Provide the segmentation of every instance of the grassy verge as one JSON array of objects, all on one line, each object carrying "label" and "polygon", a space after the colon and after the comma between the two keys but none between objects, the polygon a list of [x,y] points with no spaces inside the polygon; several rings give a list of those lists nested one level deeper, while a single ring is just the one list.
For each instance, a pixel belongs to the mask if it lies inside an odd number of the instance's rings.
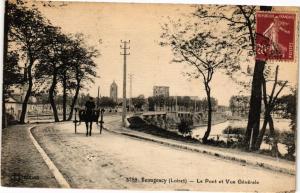
[{"label": "grassy verge", "polygon": [[132,117],[128,119],[128,120],[130,124],[130,129],[142,132],[153,135],[174,140],[187,142],[192,143],[198,143],[200,142],[196,139],[192,138],[189,136],[184,136],[179,134],[175,132],[170,131],[165,129],[163,129],[154,125],[149,125],[143,120],[139,117]]}]

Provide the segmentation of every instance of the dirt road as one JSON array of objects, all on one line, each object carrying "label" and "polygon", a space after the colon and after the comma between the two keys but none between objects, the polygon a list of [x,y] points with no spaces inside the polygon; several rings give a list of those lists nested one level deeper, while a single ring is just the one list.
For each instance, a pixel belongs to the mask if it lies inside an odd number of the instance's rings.
[{"label": "dirt road", "polygon": [[293,190],[295,186],[295,177],[274,172],[255,167],[247,166],[201,154],[165,146],[154,143],[115,134],[104,131],[102,135],[98,135],[98,130],[94,129],[94,134],[90,137],[85,137],[85,129],[83,123],[79,128],[79,134],[74,134],[73,123],[62,123],[60,124],[50,124],[46,126],[40,126],[33,130],[33,134],[41,145],[72,187],[77,188],[131,189],[168,190],[229,191],[253,192],[254,191],[267,192],[274,191]]}]

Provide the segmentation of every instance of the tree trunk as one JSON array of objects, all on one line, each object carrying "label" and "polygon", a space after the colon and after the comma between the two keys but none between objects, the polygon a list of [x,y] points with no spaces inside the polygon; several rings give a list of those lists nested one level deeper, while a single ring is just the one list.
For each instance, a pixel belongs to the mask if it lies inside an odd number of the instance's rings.
[{"label": "tree trunk", "polygon": [[54,95],[55,89],[57,82],[57,78],[55,73],[54,72],[53,77],[52,84],[49,90],[49,101],[51,105],[53,112],[53,114],[55,122],[59,122],[58,112],[57,111],[56,104],[54,99]]},{"label": "tree trunk", "polygon": [[262,89],[263,73],[265,65],[265,61],[256,60],[255,65],[253,78],[252,85],[250,103],[250,107],[248,117],[248,121],[247,128],[245,136],[245,145],[249,146],[252,130],[253,130],[252,140],[252,144],[251,147],[254,147],[255,144],[259,134],[260,121],[261,105],[262,93]]},{"label": "tree trunk", "polygon": [[[4,40],[3,44],[4,44],[3,52],[4,60],[3,58],[4,64],[5,65],[7,65],[8,49],[8,39],[9,23],[7,15],[8,7],[8,1],[5,1],[5,7],[4,24]],[[7,126],[6,121],[6,113],[5,102],[6,98],[5,93],[5,85],[3,85],[2,96],[2,128],[5,128]]]},{"label": "tree trunk", "polygon": [[204,144],[208,142],[207,141],[211,131],[211,127],[212,115],[212,106],[211,102],[210,89],[207,85],[206,88],[207,99],[208,105],[208,114],[207,129],[202,139],[202,140]]},{"label": "tree trunk", "polygon": [[[253,129],[253,132],[252,143],[251,147],[254,147],[254,144],[256,144],[256,141],[259,134],[260,117],[261,107],[261,101],[262,95],[261,88],[265,63],[267,62],[259,60],[256,60],[255,62],[253,78],[252,83],[251,94],[250,103],[250,107],[248,117],[248,121],[247,128],[244,141],[247,147],[250,143],[251,133]],[[247,26],[249,30],[251,43],[252,47],[252,51],[255,52],[255,43],[254,34],[252,31],[252,26],[250,23],[249,18],[246,18],[247,22]],[[272,10],[272,6],[260,6],[260,11],[270,11]]]},{"label": "tree trunk", "polygon": [[278,142],[277,137],[275,133],[273,120],[270,114],[269,123],[270,135],[273,139],[271,153],[272,151],[272,156],[275,157],[281,156],[280,155],[280,153],[278,149]]},{"label": "tree trunk", "polygon": [[257,141],[256,140],[255,150],[259,150],[262,143],[263,139],[266,129],[267,125],[269,121],[269,117],[268,112],[265,112],[263,125],[259,134]]},{"label": "tree trunk", "polygon": [[28,66],[26,73],[27,74],[28,88],[22,104],[22,109],[20,117],[20,123],[23,124],[25,123],[25,119],[27,111],[27,106],[32,90],[33,83],[31,71],[32,69],[31,70],[33,63],[32,59],[31,61],[30,59],[30,64]]},{"label": "tree trunk", "polygon": [[77,85],[74,97],[73,98],[71,105],[70,110],[69,116],[67,120],[70,121],[72,118],[75,105],[77,101],[80,88],[80,82],[78,79],[77,83],[78,81]]},{"label": "tree trunk", "polygon": [[[264,122],[262,128],[260,132],[254,148],[255,150],[259,150],[262,143],[265,132],[266,131],[266,127],[269,121],[270,117],[271,107],[271,102],[272,104],[271,98],[273,98],[273,94],[271,97],[268,102],[267,98],[267,94],[266,81],[264,77],[262,83],[263,99],[265,107],[264,118]],[[275,89],[274,85],[273,87],[273,91]]]},{"label": "tree trunk", "polygon": [[2,92],[2,128],[6,128],[7,126],[6,114],[5,101],[5,95],[3,90]]},{"label": "tree trunk", "polygon": [[66,121],[66,113],[67,103],[66,105],[67,101],[67,81],[66,74],[64,74],[63,77],[63,99],[62,104],[63,102],[62,106],[63,104],[63,121]]}]

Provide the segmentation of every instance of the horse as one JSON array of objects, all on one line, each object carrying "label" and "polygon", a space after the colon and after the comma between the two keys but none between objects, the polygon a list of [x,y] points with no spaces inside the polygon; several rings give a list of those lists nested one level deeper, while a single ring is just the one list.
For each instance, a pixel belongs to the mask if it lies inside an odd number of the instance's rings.
[{"label": "horse", "polygon": [[85,122],[86,126],[86,136],[91,136],[92,130],[92,124],[93,122],[97,122],[98,124],[98,119],[100,114],[100,110],[98,109],[96,110],[89,110],[91,111],[84,110],[80,110],[79,112],[79,116],[80,122],[83,121]]}]

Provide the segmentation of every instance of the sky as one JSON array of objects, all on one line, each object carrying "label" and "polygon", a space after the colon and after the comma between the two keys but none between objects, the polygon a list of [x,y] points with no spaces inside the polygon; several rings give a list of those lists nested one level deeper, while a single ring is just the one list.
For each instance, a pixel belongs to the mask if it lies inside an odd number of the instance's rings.
[{"label": "sky", "polygon": [[[95,59],[97,66],[97,75],[100,77],[95,80],[95,84],[89,84],[89,89],[82,92],[88,93],[93,96],[97,96],[97,89],[99,85],[101,96],[109,96],[110,85],[114,80],[118,86],[118,97],[122,97],[123,73],[123,58],[120,54],[121,40],[130,40],[130,54],[127,59],[127,74],[133,74],[132,88],[132,97],[142,94],[147,97],[152,95],[153,91],[153,86],[170,86],[170,96],[196,96],[203,98],[206,96],[201,79],[189,80],[183,73],[191,70],[191,67],[183,63],[171,63],[173,56],[169,47],[162,47],[158,44],[161,41],[160,36],[162,32],[161,25],[167,21],[167,16],[173,19],[184,18],[181,14],[188,14],[192,13],[194,9],[191,5],[161,4],[137,4],[97,3],[77,2],[67,4],[67,6],[61,6],[49,7],[39,6],[39,9],[46,18],[50,20],[53,25],[61,27],[63,32],[70,33],[83,33],[86,38],[87,44],[95,46],[100,50],[101,56]],[[212,81],[212,96],[215,97],[220,105],[228,105],[231,96],[239,94],[240,88],[224,74],[216,72]],[[280,71],[280,77],[289,79],[292,83],[296,81],[297,71],[296,65],[294,64],[280,64],[283,68]],[[127,96],[129,96],[129,77],[127,78]],[[289,65],[289,69],[284,67]]]}]

